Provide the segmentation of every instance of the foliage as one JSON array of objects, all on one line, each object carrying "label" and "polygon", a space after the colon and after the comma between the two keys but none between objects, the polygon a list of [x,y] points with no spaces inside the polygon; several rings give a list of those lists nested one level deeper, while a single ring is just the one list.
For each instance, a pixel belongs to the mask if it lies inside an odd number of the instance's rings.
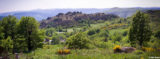
[{"label": "foliage", "polygon": [[0,26],[0,40],[4,38],[4,33],[2,32],[3,28],[3,27]]},{"label": "foliage", "polygon": [[118,32],[115,32],[111,37],[110,35],[110,39],[113,40],[114,44],[117,40],[119,43],[122,39],[122,34]]},{"label": "foliage", "polygon": [[60,42],[60,40],[58,36],[53,36],[52,39],[52,44],[59,44]]},{"label": "foliage", "polygon": [[128,35],[128,31],[127,30],[123,32],[123,36],[124,36]]},{"label": "foliage", "polygon": [[[4,41],[7,42],[7,40],[5,40],[9,38],[7,37],[11,37],[8,39],[12,39],[8,41],[13,41],[12,42],[12,45],[11,45],[13,49],[13,54],[15,51],[14,50],[15,48],[16,50],[15,45],[14,43],[17,35],[17,26],[16,25],[18,21],[16,17],[14,16],[9,15],[5,17],[1,20],[0,29],[1,34],[0,35],[0,39],[4,39],[2,42]],[[10,43],[11,42],[9,42],[9,43]]]},{"label": "foliage", "polygon": [[18,24],[18,33],[24,37],[27,43],[28,51],[30,51],[39,47],[42,47],[42,43],[44,36],[43,38],[44,34],[44,31],[40,31],[39,28],[39,23],[32,17],[22,17]]},{"label": "foliage", "polygon": [[142,50],[147,52],[151,52],[155,51],[155,49],[148,47],[142,47]]},{"label": "foliage", "polygon": [[59,49],[57,53],[61,55],[66,54],[70,54],[71,53],[69,49]]},{"label": "foliage", "polygon": [[121,47],[118,45],[117,45],[113,48],[114,52],[114,53],[121,52]]},{"label": "foliage", "polygon": [[149,23],[150,23],[150,19],[148,15],[143,13],[139,11],[133,16],[133,20],[132,25],[130,29],[129,35],[129,39],[131,43],[131,45],[135,47],[136,42],[137,43],[142,47],[144,43],[145,42],[149,41],[151,37],[151,29]]},{"label": "foliage", "polygon": [[13,51],[10,49],[13,49],[13,42],[9,36],[7,39],[3,39],[1,44],[2,48],[3,46],[5,50],[8,51]]},{"label": "foliage", "polygon": [[54,34],[56,30],[53,28],[49,28],[47,29],[46,30],[45,35],[50,37]]},{"label": "foliage", "polygon": [[160,31],[158,31],[155,33],[155,37],[159,39],[160,39]]},{"label": "foliage", "polygon": [[13,16],[9,15],[9,16],[4,17],[1,22],[1,26],[3,27],[3,30],[2,30],[4,34],[4,36],[5,40],[8,36],[11,36],[11,39],[15,39],[16,29],[16,24],[18,20],[17,20],[15,16]]},{"label": "foliage", "polygon": [[92,35],[96,33],[96,31],[94,30],[89,30],[88,33],[88,35]]},{"label": "foliage", "polygon": [[84,35],[82,34],[84,33],[78,33],[68,38],[66,43],[68,46],[68,48],[78,49],[89,48],[88,46],[89,44],[89,39]]}]

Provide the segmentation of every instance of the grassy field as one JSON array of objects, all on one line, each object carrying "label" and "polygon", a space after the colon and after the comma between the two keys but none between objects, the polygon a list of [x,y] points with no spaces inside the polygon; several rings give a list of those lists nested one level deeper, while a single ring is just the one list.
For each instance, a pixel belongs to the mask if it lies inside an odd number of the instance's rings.
[{"label": "grassy field", "polygon": [[130,53],[113,53],[113,49],[106,49],[108,48],[104,49],[99,48],[91,49],[81,49],[71,50],[71,54],[65,55],[60,55],[55,53],[59,50],[57,49],[63,48],[63,46],[61,45],[45,45],[44,48],[40,49],[38,49],[30,53],[26,53],[22,54],[21,52],[20,57],[20,59],[149,59],[149,57],[160,56],[160,54],[159,54],[160,52],[147,52],[143,52],[139,50],[134,51],[136,52]]},{"label": "grassy field", "polygon": [[[63,44],[49,45],[43,45],[43,48],[39,48],[34,51],[33,51],[29,53],[19,53],[20,59],[150,59],[152,57],[160,57],[160,51],[151,51],[145,52],[139,49],[137,49],[132,53],[114,53],[113,48],[117,45],[119,45],[123,47],[131,47],[130,43],[128,43],[128,35],[129,27],[124,27],[122,23],[114,24],[109,23],[110,27],[114,27],[111,29],[107,29],[109,33],[107,33],[109,36],[107,38],[107,42],[104,42],[103,39],[107,37],[104,36],[99,36],[102,34],[103,28],[103,27],[107,27],[107,26],[106,23],[98,23],[96,24],[91,24],[91,28],[90,26],[86,31],[84,31],[85,34],[89,33],[87,32],[94,29],[100,29],[100,32],[98,33],[96,33],[92,35],[88,35],[89,39],[92,40],[92,45],[95,45],[94,48],[86,49],[70,49],[70,52],[72,53],[63,55],[57,54],[57,53],[59,49],[65,49],[63,48],[67,45]],[[67,31],[68,32],[58,32],[58,34],[61,34],[74,32],[73,28],[68,28]],[[119,37],[119,36],[115,36],[117,35],[118,32],[118,35],[120,35],[121,39],[120,37],[120,41],[118,41],[114,42],[114,39],[118,39],[115,37]],[[74,30],[75,28],[77,32],[78,31],[84,28],[82,27],[74,27]],[[10,57],[14,59],[14,55],[10,55],[12,56]],[[125,32],[127,32],[127,34],[125,35],[122,34]],[[122,24],[122,26],[119,26],[119,24]],[[113,28],[115,27],[117,27],[117,28]],[[118,24],[118,27],[117,26]],[[96,46],[97,45],[99,46]]]}]

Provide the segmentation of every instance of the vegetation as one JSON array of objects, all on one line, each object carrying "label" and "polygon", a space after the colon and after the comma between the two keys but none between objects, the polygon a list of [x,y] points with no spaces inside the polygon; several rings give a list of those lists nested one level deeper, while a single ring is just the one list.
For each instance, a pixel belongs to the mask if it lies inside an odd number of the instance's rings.
[{"label": "vegetation", "polygon": [[151,33],[152,35],[151,30],[149,23],[150,23],[150,19],[149,16],[139,11],[133,16],[133,22],[131,28],[130,27],[129,40],[131,41],[131,45],[134,46],[135,46],[136,43],[139,42],[137,43],[141,46],[139,47],[145,46],[143,44],[151,39]]},{"label": "vegetation", "polygon": [[[138,59],[142,58],[147,59],[152,56],[159,57],[160,55],[160,40],[159,31],[158,29],[152,26],[156,26],[153,22],[152,18],[148,18],[152,15],[148,15],[148,13],[144,13],[139,11],[134,16],[126,18],[112,17],[115,15],[106,15],[102,13],[92,14],[85,14],[91,16],[86,18],[81,14],[83,13],[75,12],[69,12],[65,14],[61,13],[56,16],[52,18],[52,17],[48,18],[48,20],[45,20],[38,22],[32,17],[23,17],[19,20],[15,17],[10,15],[0,20],[0,56],[4,57],[8,55],[9,55],[9,57],[14,59],[16,55],[11,53],[18,53],[19,58],[22,59]],[[64,19],[68,17],[71,21],[65,21]],[[99,16],[95,16],[95,15],[105,15],[103,16],[104,17]],[[83,17],[78,17],[78,15],[80,16],[81,15]],[[73,15],[74,16],[76,17],[72,19]],[[108,16],[105,18],[104,16]],[[65,25],[62,23],[66,23]],[[111,16],[111,18],[107,18],[110,17]],[[38,27],[41,26],[40,28]]]},{"label": "vegetation", "polygon": [[42,41],[44,34],[43,36],[43,31],[39,30],[39,26],[37,21],[34,18],[30,17],[22,17],[20,21],[17,20],[16,17],[10,15],[8,16],[3,18],[2,22],[1,20],[1,25],[0,25],[2,30],[0,32],[2,33],[1,37],[2,39],[0,41],[1,41],[0,46],[4,48],[6,51],[15,53],[16,52],[30,51],[37,48],[37,47],[41,47],[42,45],[42,43],[43,39]]},{"label": "vegetation", "polygon": [[89,42],[89,39],[81,33],[77,33],[77,34],[72,36],[68,38],[66,44],[68,44],[68,48],[74,49],[78,49],[89,48],[88,46]]}]

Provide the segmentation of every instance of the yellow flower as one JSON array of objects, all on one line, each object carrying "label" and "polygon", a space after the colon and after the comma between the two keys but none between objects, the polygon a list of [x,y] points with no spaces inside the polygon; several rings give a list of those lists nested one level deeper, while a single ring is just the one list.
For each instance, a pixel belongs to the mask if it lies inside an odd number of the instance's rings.
[{"label": "yellow flower", "polygon": [[116,53],[120,53],[121,51],[121,47],[118,45],[117,45],[113,48],[115,54]]},{"label": "yellow flower", "polygon": [[63,50],[58,50],[58,53],[61,54],[63,53]]},{"label": "yellow flower", "polygon": [[119,49],[122,48],[118,45],[117,45],[112,49],[117,50],[115,49]]},{"label": "yellow flower", "polygon": [[146,47],[142,47],[142,50],[145,51],[149,52],[156,51],[152,48]]},{"label": "yellow flower", "polygon": [[68,54],[70,53],[70,50],[69,49],[65,49],[64,48],[63,53]]},{"label": "yellow flower", "polygon": [[139,58],[142,59],[144,59],[144,57]]}]

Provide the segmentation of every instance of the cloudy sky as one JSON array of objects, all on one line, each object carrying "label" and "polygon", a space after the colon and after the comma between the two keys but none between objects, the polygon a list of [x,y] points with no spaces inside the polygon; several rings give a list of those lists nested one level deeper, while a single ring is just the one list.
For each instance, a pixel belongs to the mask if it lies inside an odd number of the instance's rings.
[{"label": "cloudy sky", "polygon": [[14,11],[24,11],[28,10],[41,9],[47,9],[62,8],[105,8],[120,7],[126,8],[127,7],[160,7],[160,0],[0,0],[0,13]]}]

